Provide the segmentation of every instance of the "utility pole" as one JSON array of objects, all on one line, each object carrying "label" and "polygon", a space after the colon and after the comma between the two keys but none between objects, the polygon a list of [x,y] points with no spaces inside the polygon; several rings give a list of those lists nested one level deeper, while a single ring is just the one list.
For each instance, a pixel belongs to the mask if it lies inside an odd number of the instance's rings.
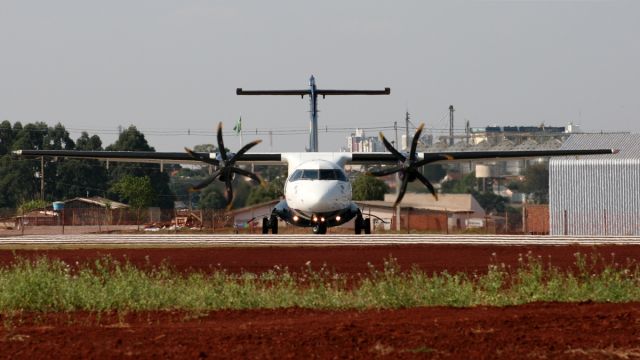
[{"label": "utility pole", "polygon": [[454,110],[455,112],[453,105],[450,105],[449,109],[450,113],[449,135],[449,146],[453,146],[454,144],[454,137],[453,133],[454,125]]},{"label": "utility pole", "polygon": [[395,138],[395,144],[397,148],[399,148],[398,143],[399,145],[398,138],[398,132],[397,121],[394,121]]},{"label": "utility pole", "polygon": [[[401,223],[400,216],[401,212],[400,209],[400,205],[399,205],[393,210],[395,211],[396,225],[396,230],[400,231],[401,227]],[[399,195],[401,183],[400,184],[400,179],[399,172],[395,172],[396,193],[396,197]],[[398,134],[397,121],[394,121],[395,137],[395,142],[396,148],[401,148],[399,147],[398,138]]]},{"label": "utility pole", "polygon": [[40,180],[41,200],[44,201],[44,157],[41,157],[41,163]]},{"label": "utility pole", "polygon": [[404,145],[404,149],[407,150],[409,149],[409,145],[411,142],[409,136],[409,122],[410,116],[408,111],[406,111],[405,118],[405,138],[406,140]]},{"label": "utility pole", "polygon": [[466,144],[469,145],[470,139],[470,124],[469,120],[466,120],[465,132],[466,138]]}]

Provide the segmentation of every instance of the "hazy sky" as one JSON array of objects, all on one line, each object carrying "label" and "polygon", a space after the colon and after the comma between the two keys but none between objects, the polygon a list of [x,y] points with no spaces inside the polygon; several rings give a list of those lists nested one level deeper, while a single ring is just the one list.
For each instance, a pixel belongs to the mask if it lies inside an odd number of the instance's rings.
[{"label": "hazy sky", "polygon": [[[407,108],[414,123],[425,122],[428,128],[442,129],[448,127],[448,105],[456,107],[456,128],[462,129],[465,118],[475,127],[490,125],[564,125],[571,120],[589,131],[640,131],[640,0],[552,0],[342,1],[225,1],[153,0],[67,1],[0,0],[0,120],[62,123],[77,137],[82,129],[100,135],[106,145],[114,140],[118,126],[136,125],[159,151],[179,151],[185,146],[214,142],[213,130],[220,120],[229,131],[241,115],[245,130],[308,129],[308,98],[235,96],[235,89],[301,89],[307,87],[309,75],[315,74],[319,88],[380,89],[391,86],[391,96],[328,97],[320,102],[320,128],[371,127],[392,125],[394,121],[402,122]],[[273,145],[265,135],[257,151],[302,151],[309,140],[306,134],[273,136]],[[333,151],[344,145],[346,133],[320,133],[320,151]],[[227,137],[228,148],[238,148],[238,139]]]}]

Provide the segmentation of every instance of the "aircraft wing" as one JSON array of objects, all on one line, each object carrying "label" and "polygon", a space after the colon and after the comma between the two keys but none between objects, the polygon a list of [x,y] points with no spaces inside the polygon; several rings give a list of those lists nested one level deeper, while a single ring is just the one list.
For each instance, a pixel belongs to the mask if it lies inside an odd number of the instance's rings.
[{"label": "aircraft wing", "polygon": [[[169,164],[173,163],[192,164],[203,164],[185,152],[158,152],[136,151],[89,151],[67,150],[18,150],[13,152],[15,155],[31,157],[60,157],[86,159],[93,159],[116,162],[160,163]],[[614,154],[618,150],[610,149],[590,149],[588,150],[547,150],[513,151],[473,151],[451,152],[427,152],[418,154],[418,160],[425,161],[429,163],[439,162],[481,160],[491,160],[565,156],[574,156],[608,154]],[[347,153],[305,153],[293,152],[289,153],[246,153],[239,156],[238,162],[245,163],[284,164],[288,158],[296,157],[303,157],[309,160],[316,158],[329,158],[335,161],[339,158],[350,164],[395,164],[399,161],[391,152]],[[218,162],[215,153],[196,153],[214,163]]]},{"label": "aircraft wing", "polygon": [[[523,159],[525,158],[590,155],[607,154],[615,154],[619,150],[611,149],[591,149],[587,150],[538,150],[516,151],[473,151],[451,152],[427,152],[418,154],[418,160],[429,163],[458,161],[479,160]],[[380,152],[378,153],[353,153],[351,159],[348,163],[353,164],[396,164],[398,161],[397,157],[388,152]]]},{"label": "aircraft wing", "polygon": [[[61,157],[83,159],[92,159],[115,162],[157,163],[160,164],[192,164],[203,165],[203,162],[196,160],[186,152],[159,152],[137,151],[89,151],[67,150],[19,150],[13,151],[14,155],[32,157]],[[277,153],[248,153],[239,157],[239,162],[281,163],[282,161],[281,154]],[[216,153],[195,153],[201,156],[210,159],[212,163],[217,163]]]}]

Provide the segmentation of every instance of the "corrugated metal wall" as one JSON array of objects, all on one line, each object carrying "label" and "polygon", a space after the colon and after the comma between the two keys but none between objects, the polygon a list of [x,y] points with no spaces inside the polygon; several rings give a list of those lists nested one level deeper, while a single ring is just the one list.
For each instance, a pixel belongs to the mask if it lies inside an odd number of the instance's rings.
[{"label": "corrugated metal wall", "polygon": [[577,158],[555,158],[550,161],[549,175],[550,235],[640,235],[640,135],[636,134],[581,134],[572,136],[564,145],[562,149],[616,148],[621,150],[619,154]]}]

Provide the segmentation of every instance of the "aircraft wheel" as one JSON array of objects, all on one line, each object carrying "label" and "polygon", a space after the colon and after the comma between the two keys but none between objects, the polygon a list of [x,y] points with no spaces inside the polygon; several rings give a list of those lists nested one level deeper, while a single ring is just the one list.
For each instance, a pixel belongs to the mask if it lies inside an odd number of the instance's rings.
[{"label": "aircraft wheel", "polygon": [[363,229],[365,234],[371,234],[371,222],[370,218],[367,218],[363,220]]},{"label": "aircraft wheel", "polygon": [[358,235],[362,233],[363,223],[362,213],[361,215],[360,211],[356,216],[354,223],[355,234]]},{"label": "aircraft wheel", "polygon": [[262,234],[268,234],[269,230],[269,221],[265,216],[262,220]]},{"label": "aircraft wheel", "polygon": [[327,230],[327,229],[326,225],[323,225],[319,224],[314,226],[313,226],[312,230],[314,234],[326,234]]},{"label": "aircraft wheel", "polygon": [[278,232],[278,217],[275,215],[271,215],[270,217],[269,224],[270,222],[270,227],[272,234],[277,234]]}]

